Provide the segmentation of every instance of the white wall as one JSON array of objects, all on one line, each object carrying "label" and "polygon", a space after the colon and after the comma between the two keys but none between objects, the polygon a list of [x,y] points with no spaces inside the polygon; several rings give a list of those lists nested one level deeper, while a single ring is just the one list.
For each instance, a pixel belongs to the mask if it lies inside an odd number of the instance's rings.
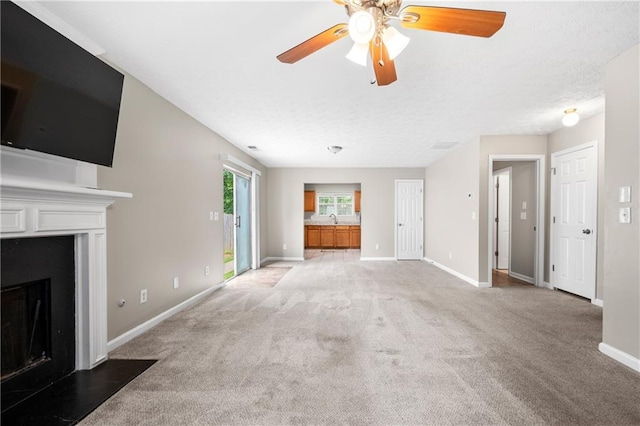
[{"label": "white wall", "polygon": [[478,210],[479,142],[475,141],[457,148],[436,163],[429,166],[425,172],[425,256],[473,280],[478,282],[478,241],[479,233]]},{"label": "white wall", "polygon": [[[424,179],[424,169],[418,168],[344,168],[271,168],[269,172],[268,190],[269,194],[268,227],[268,257],[304,258],[304,184],[317,182],[326,184],[349,183],[360,182],[362,194],[361,205],[361,256],[371,258],[395,257],[395,179]],[[283,250],[283,244],[287,244],[287,249]],[[379,243],[379,249],[374,248]]]},{"label": "white wall", "polygon": [[[640,370],[640,166],[640,66],[640,46],[636,46],[615,59],[607,66],[605,88],[606,92],[605,125],[606,138],[605,155],[605,184],[603,197],[604,201],[604,272],[603,343],[634,358],[636,363],[636,369]],[[631,203],[618,203],[618,187],[631,185],[632,190]],[[631,208],[632,224],[619,224],[618,219],[618,209],[625,206]]]}]

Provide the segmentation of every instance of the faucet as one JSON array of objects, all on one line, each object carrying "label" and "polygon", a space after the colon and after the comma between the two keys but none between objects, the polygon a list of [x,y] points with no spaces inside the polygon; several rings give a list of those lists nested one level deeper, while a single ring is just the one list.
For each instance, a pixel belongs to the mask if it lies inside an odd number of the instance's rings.
[{"label": "faucet", "polygon": [[334,224],[337,224],[338,222],[337,218],[335,214],[331,214],[329,217],[331,218],[332,216],[334,220]]}]

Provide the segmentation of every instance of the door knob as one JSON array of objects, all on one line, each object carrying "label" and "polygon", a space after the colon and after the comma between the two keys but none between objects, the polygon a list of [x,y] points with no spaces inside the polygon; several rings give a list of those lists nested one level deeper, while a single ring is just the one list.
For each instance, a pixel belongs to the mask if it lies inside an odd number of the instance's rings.
[{"label": "door knob", "polygon": [[591,230],[589,229],[586,229],[582,230],[583,235],[584,234],[588,234],[587,235],[591,233]]},{"label": "door knob", "polygon": [[400,227],[404,225],[401,223],[398,224],[399,228]]}]

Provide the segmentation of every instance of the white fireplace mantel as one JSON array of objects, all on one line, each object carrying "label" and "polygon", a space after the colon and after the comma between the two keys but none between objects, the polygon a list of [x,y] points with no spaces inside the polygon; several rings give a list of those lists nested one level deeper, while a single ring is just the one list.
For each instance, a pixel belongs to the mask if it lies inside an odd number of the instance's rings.
[{"label": "white fireplace mantel", "polygon": [[107,359],[107,289],[106,210],[116,199],[131,198],[132,194],[128,193],[87,188],[69,183],[4,176],[0,181],[0,235],[1,239],[14,238],[39,237],[73,235],[75,240],[76,290],[76,368],[80,370],[92,368]]}]

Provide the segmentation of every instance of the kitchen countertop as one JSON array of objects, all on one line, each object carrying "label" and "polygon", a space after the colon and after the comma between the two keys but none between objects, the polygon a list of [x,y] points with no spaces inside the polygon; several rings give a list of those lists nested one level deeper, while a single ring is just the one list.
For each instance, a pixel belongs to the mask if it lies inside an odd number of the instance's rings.
[{"label": "kitchen countertop", "polygon": [[305,220],[303,225],[322,226],[360,226],[360,222],[350,221],[338,221],[338,223],[328,222],[323,221],[321,222],[317,221]]}]

